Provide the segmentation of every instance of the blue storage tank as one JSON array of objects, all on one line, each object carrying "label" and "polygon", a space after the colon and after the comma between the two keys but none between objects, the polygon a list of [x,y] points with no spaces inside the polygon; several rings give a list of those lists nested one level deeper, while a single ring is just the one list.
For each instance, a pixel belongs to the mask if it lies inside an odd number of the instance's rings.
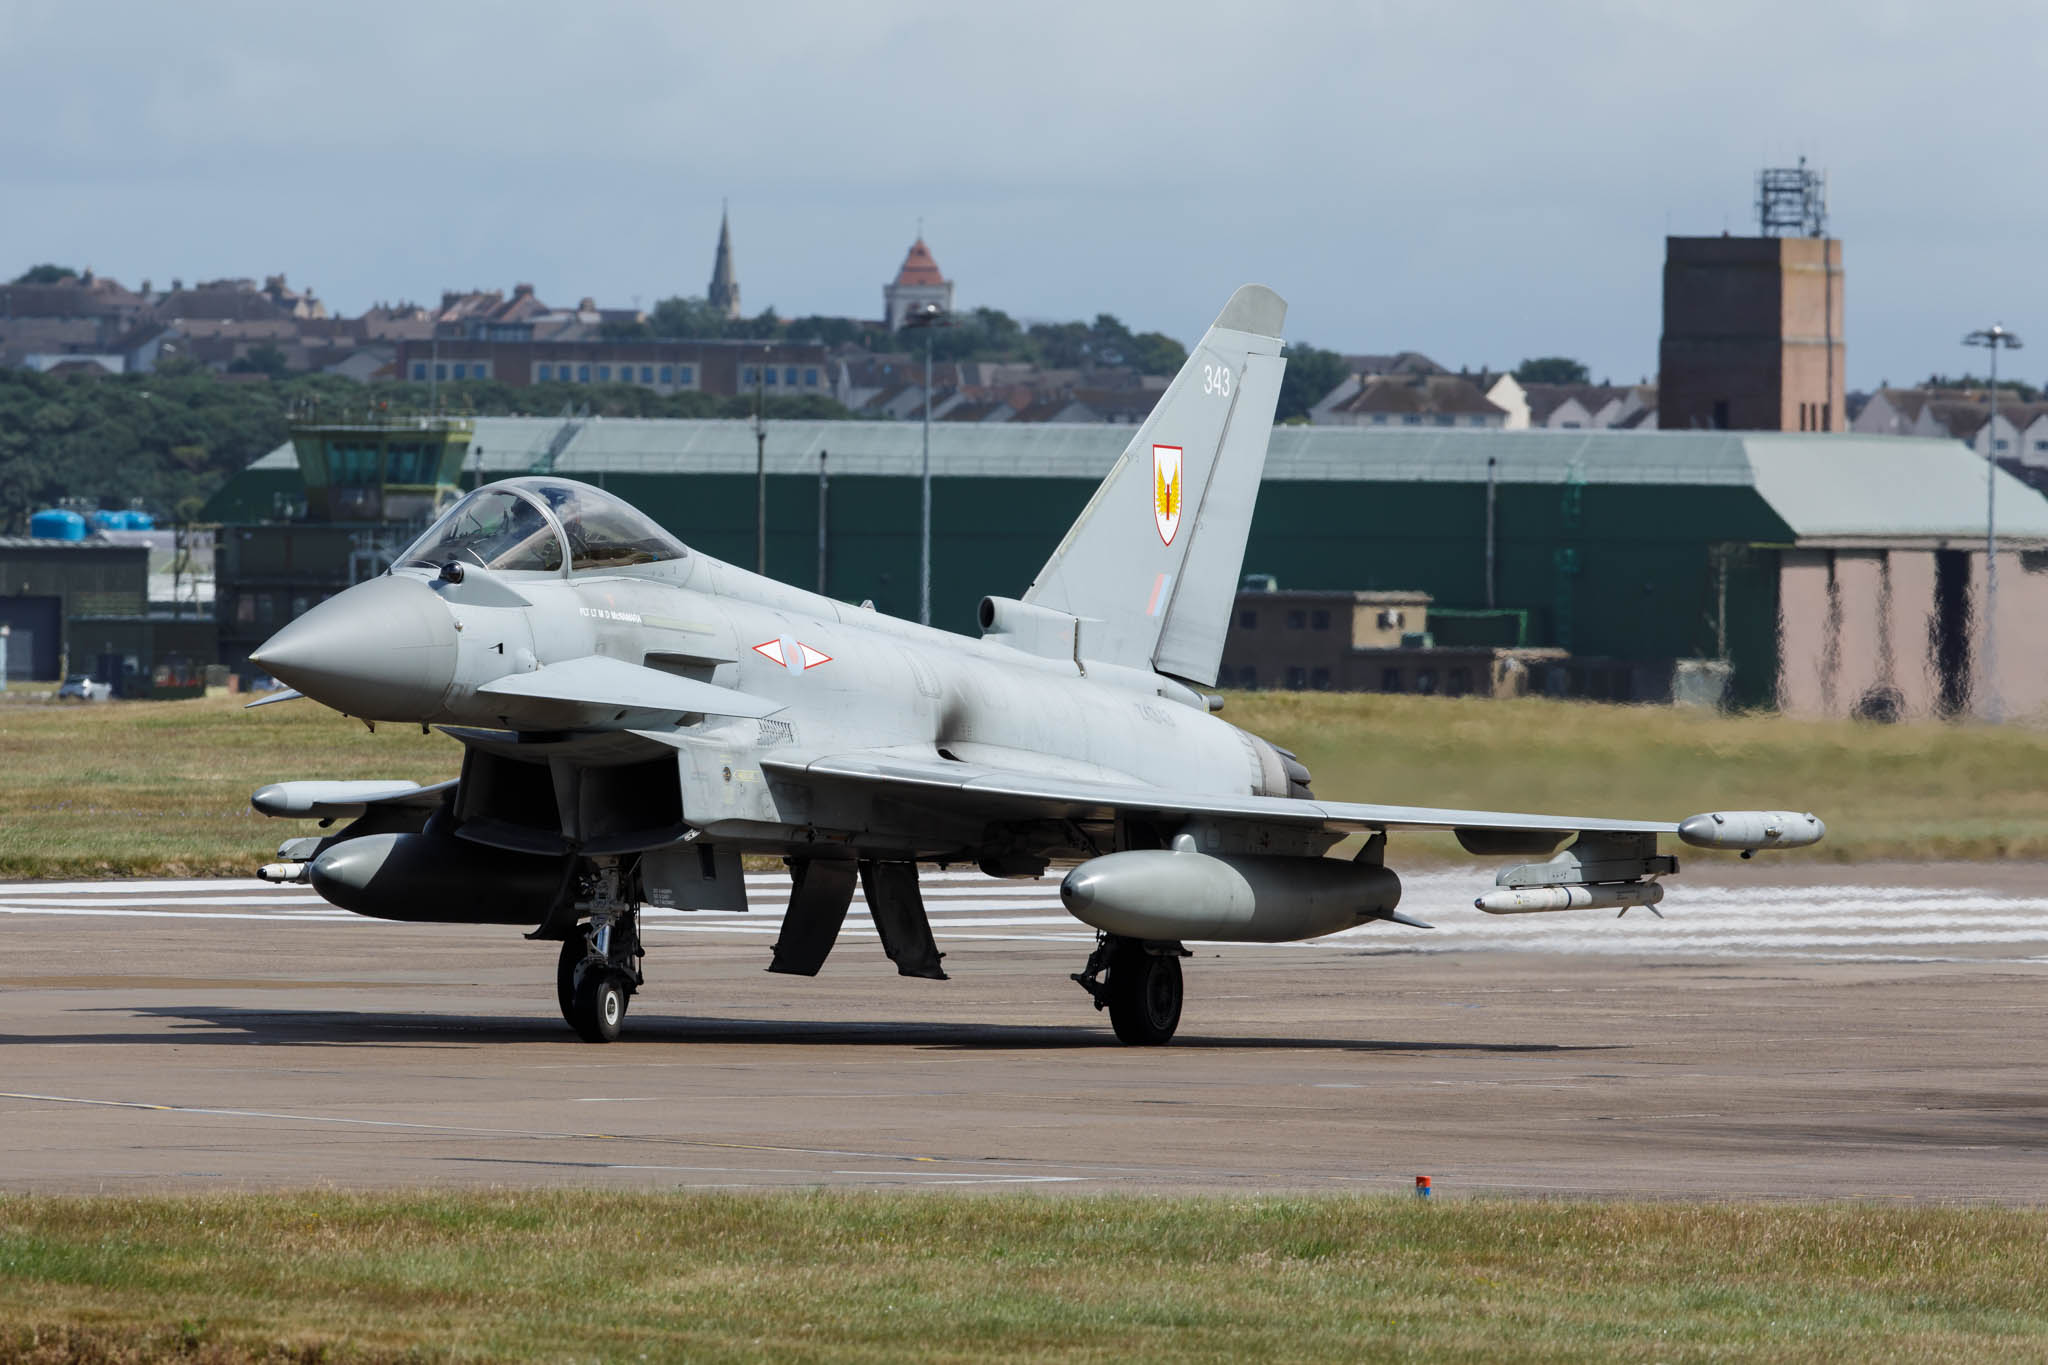
[{"label": "blue storage tank", "polygon": [[85,539],[87,532],[86,519],[75,511],[63,509],[47,509],[33,514],[30,520],[30,533],[33,538],[67,541],[80,541]]},{"label": "blue storage tank", "polygon": [[125,513],[125,530],[154,530],[154,516],[148,512],[131,510]]},{"label": "blue storage tank", "polygon": [[100,509],[86,514],[86,522],[93,531],[126,530],[126,513],[121,511]]}]

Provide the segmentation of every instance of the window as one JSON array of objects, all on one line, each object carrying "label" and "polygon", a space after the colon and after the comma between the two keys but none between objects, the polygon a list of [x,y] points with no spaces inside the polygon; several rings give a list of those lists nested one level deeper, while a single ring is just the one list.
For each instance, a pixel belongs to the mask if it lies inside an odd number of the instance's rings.
[{"label": "window", "polygon": [[2036,439],[2033,444],[2033,449],[2038,452],[2043,451],[2048,451],[2048,439]]},{"label": "window", "polygon": [[662,366],[659,371],[660,377],[659,382],[664,385],[669,385],[673,383],[674,366]]},{"label": "window", "polygon": [[538,368],[538,379],[545,382],[552,379],[552,365],[543,363]]},{"label": "window", "polygon": [[1447,414],[1439,414],[1434,418],[1435,425],[1442,427],[1449,427],[1455,425],[1455,419],[1453,415]]},{"label": "window", "polygon": [[804,372],[804,385],[808,387],[816,387],[819,382],[819,371],[815,368],[807,368]]},{"label": "window", "polygon": [[1403,414],[1403,425],[1415,426],[1421,424],[1421,419],[1420,414]]},{"label": "window", "polygon": [[425,362],[415,362],[412,367],[412,378],[417,381],[424,381],[427,376],[426,370],[427,368]]},{"label": "window", "polygon": [[414,443],[403,443],[390,445],[386,451],[386,471],[384,481],[389,484],[411,486],[431,486],[436,483],[438,448]]},{"label": "window", "polygon": [[607,365],[599,365],[597,368],[597,378],[599,382],[609,382],[611,378],[611,367]]},{"label": "window", "polygon": [[436,380],[444,380],[448,378],[447,371],[448,368],[446,364],[436,364],[434,368]]},{"label": "window", "polygon": [[1712,428],[1718,430],[1728,430],[1730,425],[1730,407],[1728,399],[1715,399],[1712,404]]},{"label": "window", "polygon": [[1304,666],[1295,665],[1288,667],[1286,675],[1286,687],[1291,690],[1302,690],[1306,688],[1309,674]]},{"label": "window", "polygon": [[502,571],[558,571],[562,565],[562,548],[551,524],[535,504],[516,494],[497,487],[472,493],[425,533],[415,544],[400,555],[397,563],[435,566],[454,561]]},{"label": "window", "polygon": [[1560,424],[1563,429],[1579,429],[1582,425],[1578,420],[1566,420]]},{"label": "window", "polygon": [[640,382],[643,384],[650,384],[654,383],[654,370],[652,366],[642,366],[640,369]]},{"label": "window", "polygon": [[590,366],[586,364],[577,366],[577,378],[579,382],[587,383],[590,382]]},{"label": "window", "polygon": [[677,368],[677,383],[684,386],[689,386],[693,384],[693,366],[684,365]]},{"label": "window", "polygon": [[1253,630],[1257,628],[1258,616],[1256,609],[1244,609],[1239,614],[1239,625],[1242,630]]},{"label": "window", "polygon": [[1998,438],[1993,443],[1995,451],[2004,451],[2008,449],[2009,441],[2004,438]]},{"label": "window", "polygon": [[787,386],[793,387],[797,385],[798,379],[798,370],[794,367],[787,367],[784,373],[784,381]]},{"label": "window", "polygon": [[768,386],[776,386],[778,382],[778,370],[774,367],[766,367],[765,374],[765,384]]},{"label": "window", "polygon": [[1292,630],[1300,630],[1306,628],[1306,614],[1304,610],[1289,610],[1286,614],[1286,628]]},{"label": "window", "polygon": [[1415,690],[1418,694],[1433,695],[1438,691],[1436,670],[1430,669],[1420,669],[1417,673],[1415,683]]},{"label": "window", "polygon": [[759,368],[752,366],[746,366],[741,368],[740,377],[742,386],[752,386],[756,384],[759,378]]},{"label": "window", "polygon": [[1311,614],[1311,626],[1313,630],[1324,631],[1330,629],[1331,619],[1330,612],[1326,609],[1316,609]]},{"label": "window", "polygon": [[1311,677],[1311,686],[1314,690],[1327,691],[1331,689],[1331,670],[1326,667],[1318,667],[1313,670]]},{"label": "window", "polygon": [[334,485],[370,485],[379,482],[379,453],[376,446],[329,444],[326,449],[326,459],[329,482]]},{"label": "window", "polygon": [[568,541],[572,570],[613,568],[679,559],[686,553],[678,541],[631,506],[598,490],[562,483],[548,482],[531,485],[557,515]]},{"label": "window", "polygon": [[1456,667],[1449,671],[1446,694],[1453,697],[1467,696],[1472,690],[1472,670],[1468,667]]},{"label": "window", "polygon": [[1371,420],[1373,425],[1385,425],[1389,422],[1387,415],[1383,413],[1374,413]]},{"label": "window", "polygon": [[1401,668],[1384,668],[1382,673],[1380,690],[1384,693],[1399,693],[1403,691],[1403,681]]},{"label": "window", "polygon": [[489,368],[487,364],[482,362],[476,362],[471,365],[471,377],[480,380],[489,378]]},{"label": "window", "polygon": [[235,602],[234,619],[238,625],[249,626],[254,625],[255,615],[255,602],[253,596],[245,594],[238,597]]}]

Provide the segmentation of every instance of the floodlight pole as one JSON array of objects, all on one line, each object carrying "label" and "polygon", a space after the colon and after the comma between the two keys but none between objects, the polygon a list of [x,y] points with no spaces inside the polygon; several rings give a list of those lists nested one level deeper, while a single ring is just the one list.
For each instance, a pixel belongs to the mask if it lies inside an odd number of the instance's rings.
[{"label": "floodlight pole", "polygon": [[754,422],[757,447],[756,574],[766,576],[766,545],[767,489],[765,470],[764,382],[765,364],[769,349],[764,344],[762,361],[756,366],[757,392],[756,412]]},{"label": "floodlight pole", "polygon": [[1996,619],[1998,578],[1995,509],[1996,474],[1997,362],[1999,349],[2021,349],[2022,341],[2000,324],[1973,332],[1964,337],[1964,345],[1985,347],[1989,352],[1989,416],[1985,429],[1987,484],[1985,635],[1984,653],[1985,715],[1992,723],[2003,721],[2002,703],[1998,689]]},{"label": "floodlight pole", "polygon": [[923,400],[921,487],[922,516],[921,523],[920,596],[919,619],[921,625],[931,625],[932,525],[933,498],[930,455],[933,373],[933,329],[951,324],[944,311],[937,303],[926,303],[910,310],[903,326],[925,329],[926,347]]}]

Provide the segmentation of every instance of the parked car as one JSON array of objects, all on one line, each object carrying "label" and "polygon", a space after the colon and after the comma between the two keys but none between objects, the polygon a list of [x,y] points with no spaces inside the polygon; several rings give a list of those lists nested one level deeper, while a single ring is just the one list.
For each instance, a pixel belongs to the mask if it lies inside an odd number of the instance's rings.
[{"label": "parked car", "polygon": [[112,697],[112,687],[110,683],[96,681],[88,674],[68,675],[58,689],[57,697],[87,701],[103,701]]}]

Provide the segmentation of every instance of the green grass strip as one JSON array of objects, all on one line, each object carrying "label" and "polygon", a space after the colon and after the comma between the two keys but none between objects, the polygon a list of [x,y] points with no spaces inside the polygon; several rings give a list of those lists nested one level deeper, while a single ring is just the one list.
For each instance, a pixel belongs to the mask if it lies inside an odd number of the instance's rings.
[{"label": "green grass strip", "polygon": [[544,1192],[229,1195],[153,1198],[0,1197],[0,1361],[89,1360],[957,1360],[1976,1361],[2048,1356],[2048,1213],[1997,1209],[1531,1202],[1408,1198],[1071,1198],[976,1194],[637,1194]]}]

